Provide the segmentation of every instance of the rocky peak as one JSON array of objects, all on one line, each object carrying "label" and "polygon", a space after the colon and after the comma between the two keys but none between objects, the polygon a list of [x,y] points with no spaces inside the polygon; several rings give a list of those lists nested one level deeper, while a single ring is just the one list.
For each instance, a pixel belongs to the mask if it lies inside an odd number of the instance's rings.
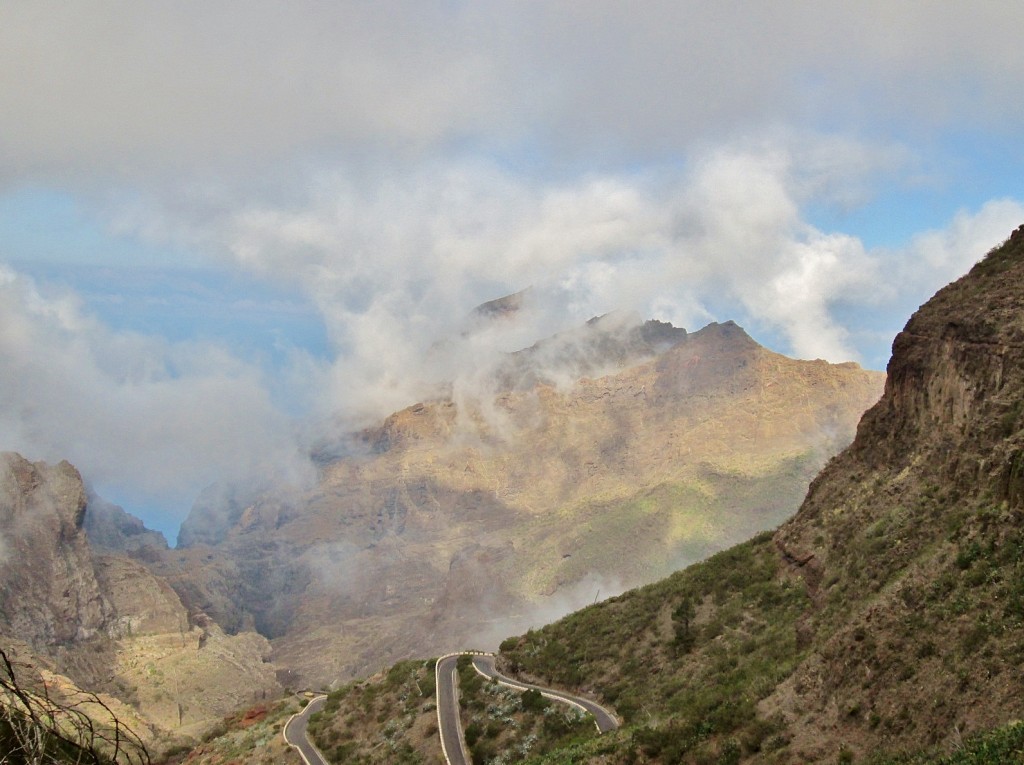
[{"label": "rocky peak", "polygon": [[82,529],[87,494],[76,469],[65,461],[53,466],[42,463],[32,463],[17,454],[7,453],[0,456],[0,536],[5,540],[6,556],[0,560],[0,633],[24,641],[39,651],[56,657],[81,676],[87,676],[94,670],[90,658],[76,653],[75,646],[96,639],[102,640],[102,630],[113,612],[96,579],[86,535]]},{"label": "rocky peak", "polygon": [[590,319],[582,326],[556,334],[512,354],[499,365],[494,374],[497,389],[501,391],[529,390],[539,385],[557,386],[571,384],[585,377],[598,377],[614,373],[656,357],[687,337],[687,330],[656,320],[643,321],[639,315],[631,312],[614,312]]},{"label": "rocky peak", "polygon": [[483,303],[475,308],[471,313],[471,320],[485,321],[513,316],[522,310],[524,302],[531,293],[531,289],[530,288]]},{"label": "rocky peak", "polygon": [[[901,746],[930,746],[950,735],[1000,724],[1021,714],[1018,689],[1005,673],[1017,667],[1019,616],[1024,610],[1024,593],[1019,590],[1024,502],[1024,226],[957,281],[943,289],[916,312],[895,340],[883,398],[862,417],[854,443],[817,475],[799,512],[776,532],[773,540],[791,569],[802,574],[813,604],[796,630],[799,642],[814,649],[809,658],[764,706],[792,721],[798,736],[809,742],[839,735],[867,750],[877,747],[883,731]],[[868,710],[876,720],[910,709],[912,724],[872,731],[848,709]],[[957,700],[937,706],[937,698]]]},{"label": "rocky peak", "polygon": [[161,551],[168,548],[166,540],[162,533],[147,528],[142,520],[126,512],[123,508],[89,492],[83,525],[93,548],[107,552],[124,553],[143,559],[151,559]]}]

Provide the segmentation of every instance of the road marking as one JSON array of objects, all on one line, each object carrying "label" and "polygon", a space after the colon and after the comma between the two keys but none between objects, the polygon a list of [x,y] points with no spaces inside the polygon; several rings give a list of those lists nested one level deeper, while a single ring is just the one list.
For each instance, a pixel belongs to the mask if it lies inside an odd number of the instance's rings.
[{"label": "road marking", "polygon": [[322,699],[326,699],[327,695],[320,695],[309,700],[306,706],[291,716],[283,728],[282,733],[285,744],[297,750],[306,765],[323,765],[326,761],[316,746],[308,736],[306,736],[306,742],[312,747],[322,761],[318,763],[310,761],[299,745],[290,741],[287,734],[288,728],[293,721],[298,717],[306,713],[306,712],[312,704]]},{"label": "road marking", "polygon": [[[441,741],[442,751],[447,765],[454,765],[445,745],[444,724],[441,714],[441,684],[440,667],[443,662],[448,659],[465,655],[470,656],[489,656],[494,654],[478,651],[464,651],[450,653],[438,658],[435,665],[435,694],[438,722],[438,731]],[[455,702],[456,720],[456,727],[460,744],[461,753],[465,762],[470,763],[472,759],[466,746],[465,739],[461,726],[461,714],[458,702],[458,686],[455,680],[457,673],[457,667],[453,667],[452,678],[453,697]]]},{"label": "road marking", "polygon": [[[477,666],[476,661],[471,661],[472,668],[482,677],[518,691],[535,690],[548,699],[572,706],[593,717],[595,726],[599,734],[603,734],[598,716],[591,710],[567,694],[554,690],[506,679],[495,670],[495,676],[488,675]],[[442,718],[441,681],[440,668],[444,661],[464,655],[494,658],[494,653],[475,651],[466,651],[447,654],[437,659],[435,667],[435,677],[438,729],[443,754],[447,765],[454,765],[445,744],[444,723]],[[462,756],[466,762],[471,762],[461,725],[461,712],[458,701],[457,665],[453,665],[451,683],[456,716],[455,723]],[[585,700],[602,711],[612,723],[613,729],[619,726],[618,720],[606,709],[595,702]]]},{"label": "road marking", "polygon": [[[571,699],[556,695],[540,688],[518,683],[514,681],[508,681],[497,675],[493,676],[488,675],[479,669],[474,662],[473,667],[479,675],[488,680],[493,680],[499,684],[519,691],[534,690],[539,692],[543,697],[572,706],[587,714],[593,715],[588,709],[581,704]],[[595,720],[595,724],[600,734],[600,727]]]},{"label": "road marking", "polygon": [[[442,752],[447,765],[453,765],[445,741],[445,729],[442,717],[441,682],[441,677],[440,673],[441,665],[445,660],[462,655],[461,653],[451,653],[438,658],[435,665],[435,695],[439,737],[441,741]],[[462,757],[465,762],[472,762],[465,747],[465,741],[461,726],[461,716],[458,704],[458,689],[455,680],[457,667],[453,667],[452,678],[453,699],[455,704],[455,721]]]},{"label": "road marking", "polygon": [[[523,683],[509,679],[507,680],[497,672],[496,667],[494,676],[486,675],[473,661],[472,665],[478,674],[489,680],[493,680],[502,685],[519,691],[533,690],[538,691],[543,697],[572,706],[593,717],[598,733],[603,733],[596,715],[582,704],[569,697],[569,694],[562,695],[553,689],[545,689],[541,687]],[[618,726],[618,721],[610,712],[594,702],[590,702],[597,706]],[[495,654],[486,653],[475,654],[494,658]]]}]

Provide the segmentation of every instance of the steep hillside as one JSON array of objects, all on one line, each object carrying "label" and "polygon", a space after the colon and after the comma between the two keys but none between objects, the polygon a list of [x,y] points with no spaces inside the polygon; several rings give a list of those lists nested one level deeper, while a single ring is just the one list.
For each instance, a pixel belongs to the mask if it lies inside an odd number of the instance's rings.
[{"label": "steep hillside", "polygon": [[188,603],[231,629],[255,628],[274,641],[276,661],[316,684],[370,672],[402,656],[438,653],[466,644],[495,645],[503,634],[547,621],[598,596],[650,581],[785,519],[797,507],[814,472],[852,437],[856,419],[881,393],[882,375],[849,364],[791,360],[762,348],[731,321],[688,333],[669,325],[613,315],[513,354],[485,381],[455,383],[450,395],[411,406],[362,434],[348,455],[325,463],[318,487],[302,496],[267,496],[245,503],[233,495],[219,505],[208,496],[182,529],[183,548],[167,552],[157,567]]},{"label": "steep hillside", "polygon": [[124,509],[89,492],[87,496],[87,511],[84,516],[83,527],[88,537],[90,545],[94,551],[122,554],[141,559],[152,559],[169,548],[162,533],[147,529],[142,521],[128,513]]},{"label": "steep hillside", "polygon": [[[41,670],[50,685],[73,696],[81,689],[101,693],[110,704],[126,711],[118,717],[139,720],[149,742],[200,734],[241,704],[281,692],[272,666],[266,662],[271,648],[265,638],[250,632],[228,637],[213,621],[198,613],[190,616],[173,590],[135,559],[94,552],[85,531],[89,510],[81,477],[71,464],[31,463],[14,453],[0,457],[0,647]],[[149,541],[134,550],[159,550],[159,540],[123,512],[112,514],[120,526],[135,530],[127,536]]]},{"label": "steep hillside", "polygon": [[[799,512],[773,535],[765,534],[657,583],[580,611],[557,623],[501,644],[507,669],[595,694],[618,708],[628,727],[603,744],[602,762],[923,762],[960,746],[972,736],[1024,716],[1024,359],[1024,226],[959,281],[942,290],[915,314],[895,342],[883,399],[863,417],[854,443],[820,472]],[[1011,726],[976,745],[968,745],[954,762],[1019,762],[1020,727]],[[597,743],[570,761],[596,757]]]}]

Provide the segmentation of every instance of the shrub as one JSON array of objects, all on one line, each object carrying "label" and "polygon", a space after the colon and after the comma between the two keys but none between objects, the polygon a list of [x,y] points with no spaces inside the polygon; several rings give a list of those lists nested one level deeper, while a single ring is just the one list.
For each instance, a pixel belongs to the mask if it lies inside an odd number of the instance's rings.
[{"label": "shrub", "polygon": [[541,712],[549,706],[551,702],[546,698],[537,690],[530,689],[523,692],[520,698],[521,707],[524,711],[533,712]]}]

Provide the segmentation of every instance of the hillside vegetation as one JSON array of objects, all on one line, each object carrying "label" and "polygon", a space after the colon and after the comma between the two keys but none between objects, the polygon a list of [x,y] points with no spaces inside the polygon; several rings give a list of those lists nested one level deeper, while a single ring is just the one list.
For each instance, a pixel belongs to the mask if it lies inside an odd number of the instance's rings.
[{"label": "hillside vegetation", "polygon": [[[796,622],[810,602],[799,578],[781,569],[770,534],[764,534],[661,581],[575,613],[554,624],[501,643],[504,666],[508,671],[562,688],[572,688],[599,697],[615,709],[626,725],[614,749],[616,762],[646,761],[677,762],[685,755],[713,762],[730,754],[766,752],[783,748],[786,742],[780,721],[758,714],[757,704],[791,673],[806,650],[797,645]],[[594,741],[587,755],[608,749],[606,741]]]},{"label": "hillside vegetation", "polygon": [[[615,709],[624,726],[597,737],[516,718],[478,679],[463,678],[464,725],[473,729],[473,761],[479,765],[653,764],[826,763],[876,765],[1005,765],[1024,759],[1024,608],[1024,226],[962,278],[939,293],[916,313],[895,341],[883,399],[862,418],[855,442],[821,471],[796,515],[779,527],[676,573],[502,642],[499,667],[528,681],[588,694]],[[416,745],[399,749],[405,762],[436,763],[440,749],[433,723],[421,722],[434,710],[424,691],[430,664],[399,663],[385,675],[331,695],[338,700],[319,725],[352,739],[352,752],[372,752],[415,739]]]},{"label": "hillside vegetation", "polygon": [[615,706],[627,724],[613,744],[542,762],[672,763],[787,762],[934,762],[995,762],[1021,761],[1020,727],[1010,723],[1024,715],[1024,317],[1024,228],[921,308],[896,340],[884,397],[862,420],[855,443],[819,474],[798,514],[772,535],[763,535],[657,583],[628,593],[501,644],[505,668],[527,677],[588,692]]}]

